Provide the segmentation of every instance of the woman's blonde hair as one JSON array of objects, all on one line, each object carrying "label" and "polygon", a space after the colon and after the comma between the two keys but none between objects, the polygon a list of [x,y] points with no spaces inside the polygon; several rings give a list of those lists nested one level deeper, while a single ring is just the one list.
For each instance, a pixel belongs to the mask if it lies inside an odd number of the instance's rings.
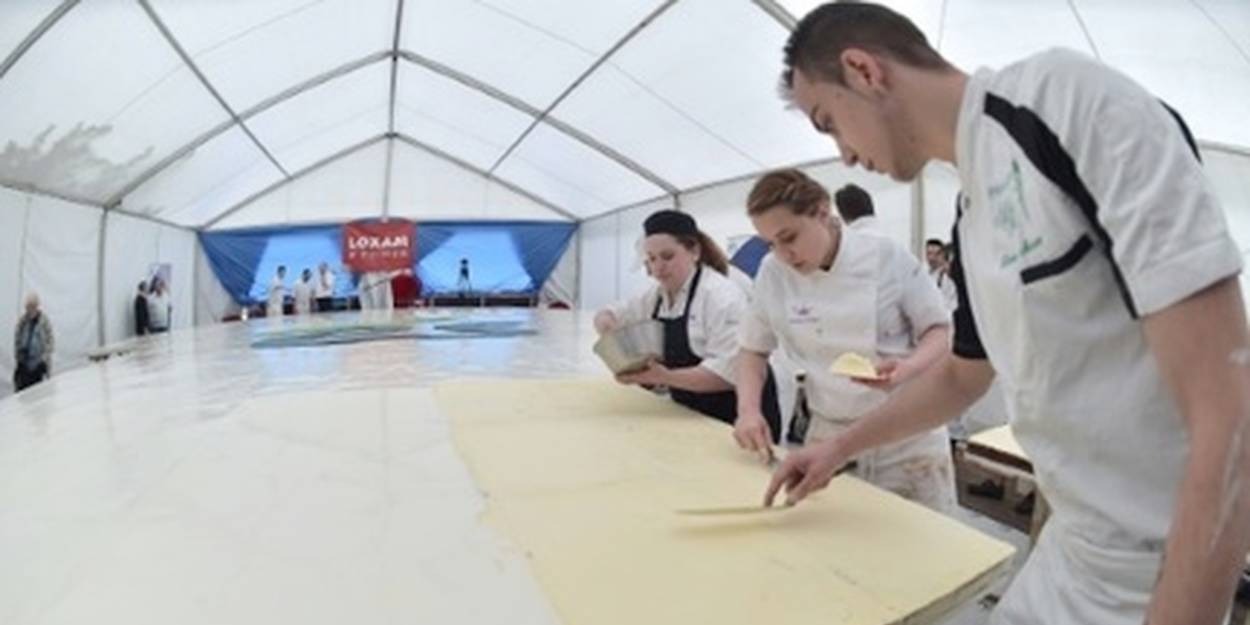
[{"label": "woman's blonde hair", "polygon": [[823,186],[798,169],[788,168],[769,172],[757,181],[749,194],[747,202],[747,214],[752,217],[760,215],[779,206],[785,206],[796,215],[807,216],[817,215],[823,208],[828,210],[830,203],[830,195]]}]

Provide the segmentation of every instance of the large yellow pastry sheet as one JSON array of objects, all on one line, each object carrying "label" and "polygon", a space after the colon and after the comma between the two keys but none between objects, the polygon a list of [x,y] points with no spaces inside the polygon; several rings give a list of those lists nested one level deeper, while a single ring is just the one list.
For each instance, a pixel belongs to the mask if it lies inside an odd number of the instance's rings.
[{"label": "large yellow pastry sheet", "polygon": [[699,517],[676,514],[677,509],[757,504],[770,476],[757,459],[734,448],[728,427],[635,388],[595,380],[452,382],[435,389],[440,408],[451,418],[455,443],[488,501],[484,521],[529,557],[536,578],[565,624],[757,624],[761,623],[873,625],[932,622],[989,585],[1007,563],[1013,548],[945,517],[847,476],[836,479],[829,489],[788,511],[751,515]]}]

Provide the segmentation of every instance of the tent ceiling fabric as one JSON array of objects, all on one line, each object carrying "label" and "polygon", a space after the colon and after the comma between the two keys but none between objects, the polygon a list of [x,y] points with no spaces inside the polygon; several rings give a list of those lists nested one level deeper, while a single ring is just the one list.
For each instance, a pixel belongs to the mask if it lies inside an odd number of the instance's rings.
[{"label": "tent ceiling fabric", "polygon": [[[405,216],[421,217],[416,201],[469,202],[466,207],[430,206],[429,211],[509,218],[508,205],[529,216],[545,211],[581,218],[757,171],[837,155],[828,141],[805,129],[805,122],[774,95],[786,20],[820,4],[813,0],[621,0],[602,4],[555,0],[256,0],[240,3],[163,0],[10,0],[0,6],[0,184],[91,202],[192,227],[254,221],[299,210],[268,196],[379,136],[386,140],[335,169],[334,181],[376,165],[384,170],[360,180],[377,187],[350,197],[388,204],[399,192]],[[884,0],[916,21],[941,51],[962,68],[996,67],[1057,44],[1092,54],[1136,78],[1183,114],[1200,140],[1250,149],[1245,103],[1250,100],[1250,3],[1243,0],[1029,0]],[[478,193],[425,190],[438,179],[422,174],[415,185],[386,178],[416,175],[412,168],[437,158],[480,177]],[[335,201],[309,208],[319,221],[330,218]],[[377,154],[404,147],[404,167]],[[490,215],[481,198],[503,198],[499,215]]]}]

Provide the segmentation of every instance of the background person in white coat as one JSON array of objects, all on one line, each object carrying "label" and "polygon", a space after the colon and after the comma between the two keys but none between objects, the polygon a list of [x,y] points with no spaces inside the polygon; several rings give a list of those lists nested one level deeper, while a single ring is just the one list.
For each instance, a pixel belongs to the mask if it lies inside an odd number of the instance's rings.
[{"label": "background person in white coat", "polygon": [[296,315],[308,315],[312,313],[313,305],[313,297],[314,289],[312,271],[309,269],[304,269],[301,274],[300,278],[296,283],[293,288],[294,311]]},{"label": "background person in white coat", "polygon": [[911,181],[931,158],[956,164],[964,196],[953,235],[952,273],[959,298],[952,351],[843,435],[792,455],[778,469],[764,497],[769,503],[782,487],[791,503],[824,486],[847,457],[950,420],[980,396],[997,374],[1007,399],[1014,432],[1053,511],[1026,563],[990,617],[994,624],[1205,625],[1223,624],[1250,541],[1250,339],[1239,281],[1241,259],[1182,117],[1124,75],[1072,51],[1051,50],[997,70],[965,74],[940,56],[911,21],[882,6],[833,2],[802,18],[786,44],[784,80],[800,110],[839,146],[844,161]]},{"label": "background person in white coat", "polygon": [[168,291],[168,287],[162,277],[158,275],[152,278],[149,292],[146,298],[148,309],[148,328],[150,334],[160,334],[170,331],[172,320],[172,305]]},{"label": "background person in white coat", "polygon": [[333,310],[333,300],[335,288],[336,277],[334,273],[326,262],[321,262],[318,268],[318,272],[314,294],[317,305],[317,312],[328,312]]},{"label": "background person in white coat", "polygon": [[[767,174],[756,183],[748,198],[748,213],[759,236],[771,244],[773,251],[763,259],[755,280],[755,296],[741,326],[738,380],[741,406],[734,437],[741,447],[755,451],[766,449],[772,433],[757,412],[748,409],[757,395],[769,355],[778,348],[807,375],[805,390],[812,418],[804,441],[811,445],[834,437],[888,398],[890,391],[918,375],[947,350],[950,318],[936,289],[916,259],[897,243],[878,235],[847,229],[832,215],[828,191],[797,169],[786,169]],[[943,428],[934,427],[898,442],[856,454],[854,473],[872,483],[941,512],[955,511],[954,473],[948,438]],[[850,351],[876,362],[881,380],[854,380],[828,372],[835,358]]]},{"label": "background person in white coat", "polygon": [[277,318],[283,316],[284,301],[286,290],[284,283],[286,269],[284,265],[279,265],[269,287],[268,292],[266,308],[266,316],[272,318]]}]

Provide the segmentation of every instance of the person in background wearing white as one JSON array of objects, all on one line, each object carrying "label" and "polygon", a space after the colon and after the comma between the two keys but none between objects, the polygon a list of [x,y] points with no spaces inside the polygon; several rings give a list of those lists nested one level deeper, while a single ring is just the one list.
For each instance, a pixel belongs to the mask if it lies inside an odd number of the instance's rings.
[{"label": "person in background wearing white", "polygon": [[316,299],[317,307],[317,312],[327,312],[333,310],[333,301],[336,278],[335,273],[331,270],[326,262],[321,262],[319,266],[314,295]]},{"label": "person in background wearing white", "polygon": [[959,300],[951,349],[941,359],[842,435],[790,455],[777,470],[764,495],[769,504],[782,487],[790,504],[827,485],[839,466],[863,451],[933,428],[962,412],[998,377],[1008,400],[1013,433],[1032,463],[1037,484],[1053,511],[1027,561],[989,617],[992,625],[1215,625],[1224,623],[1250,541],[1250,334],[1238,276],[1244,263],[1202,165],[1199,152],[1181,116],[1127,76],[1077,52],[1051,49],[1002,68],[966,74],[943,58],[909,19],[879,4],[839,2],[822,5],[799,22],[785,47],[783,81],[788,95],[818,131],[833,139],[848,167],[860,163],[900,181],[913,181],[932,158],[957,165],[964,196],[953,231],[952,273]]},{"label": "person in background wearing white", "polygon": [[284,310],[284,304],[286,289],[284,283],[286,268],[284,265],[279,265],[274,276],[271,281],[268,291],[266,309],[266,316],[272,318],[277,318],[283,316]]},{"label": "person in background wearing white", "polygon": [[[779,348],[806,374],[805,391],[811,418],[803,443],[811,446],[837,437],[864,415],[887,400],[892,390],[915,378],[942,355],[948,346],[950,317],[935,287],[912,254],[887,237],[846,228],[832,215],[828,191],[797,168],[769,172],[756,183],[748,198],[746,210],[759,236],[773,248],[762,261],[755,280],[755,296],[741,325],[738,382],[740,408],[734,438],[742,448],[764,453],[775,434],[752,406],[758,394],[770,354]],[[856,455],[854,473],[867,481],[940,512],[951,513],[955,510],[954,471],[948,438],[943,428],[933,427],[891,445]],[[855,380],[829,372],[829,366],[848,351],[872,360],[883,377],[878,380]]]},{"label": "person in background wearing white", "polygon": [[314,291],[312,270],[308,269],[304,269],[301,273],[301,277],[296,283],[293,288],[293,297],[295,314],[302,316],[311,314],[313,307],[313,293]]},{"label": "person in background wearing white", "polygon": [[[690,215],[672,210],[662,210],[650,215],[644,223],[644,253],[648,273],[657,283],[642,294],[599,311],[594,318],[595,330],[602,335],[622,326],[653,319],[664,325],[664,358],[639,372],[618,375],[617,380],[626,384],[669,387],[672,398],[679,403],[728,424],[735,423],[739,401],[734,390],[734,362],[738,351],[736,338],[739,318],[748,299],[741,289],[727,277],[728,262],[723,252],[698,226]],[[770,371],[765,392],[756,396],[753,411],[772,424],[775,437],[780,427],[780,413],[774,381]]]},{"label": "person in background wearing white", "polygon": [[394,276],[398,275],[399,271],[375,271],[362,274],[359,284],[359,292],[360,306],[362,310],[387,311],[393,310],[394,306],[393,291],[391,281]]},{"label": "person in background wearing white", "polygon": [[172,315],[172,307],[164,280],[159,276],[153,276],[147,298],[148,310],[149,331],[152,335],[169,332]]},{"label": "person in background wearing white", "polygon": [[25,313],[19,321],[15,329],[14,344],[15,364],[13,378],[15,392],[19,392],[46,379],[51,377],[52,354],[54,350],[54,337],[51,324],[46,314],[41,311],[39,296],[33,292],[27,295],[24,305]]},{"label": "person in background wearing white", "polygon": [[926,241],[925,254],[930,278],[934,280],[935,284],[938,288],[949,311],[953,312],[957,304],[957,298],[955,286],[949,275],[949,268],[946,245],[939,239],[931,238]]}]

